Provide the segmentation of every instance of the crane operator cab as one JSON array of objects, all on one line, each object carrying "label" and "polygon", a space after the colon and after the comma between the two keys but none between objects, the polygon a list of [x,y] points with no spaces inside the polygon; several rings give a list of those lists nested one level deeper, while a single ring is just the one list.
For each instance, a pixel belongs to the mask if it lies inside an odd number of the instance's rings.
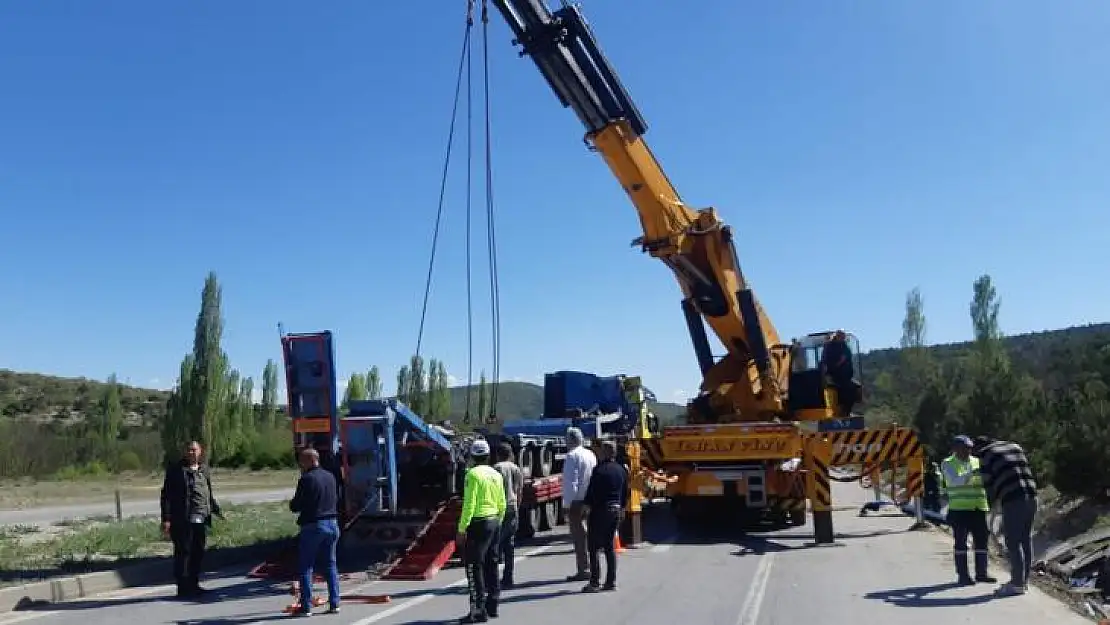
[{"label": "crane operator cab", "polygon": [[788,408],[797,420],[812,421],[835,417],[844,418],[851,416],[851,409],[863,399],[858,339],[854,335],[843,330],[836,330],[809,334],[791,345],[791,363],[788,390]]}]

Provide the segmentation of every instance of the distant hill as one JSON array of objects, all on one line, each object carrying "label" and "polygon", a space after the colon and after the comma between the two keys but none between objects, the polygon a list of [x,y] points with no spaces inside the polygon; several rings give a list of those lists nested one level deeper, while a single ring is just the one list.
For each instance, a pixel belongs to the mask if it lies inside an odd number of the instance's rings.
[{"label": "distant hill", "polygon": [[[78,422],[95,407],[104,387],[103,382],[81,378],[67,378],[34,373],[24,373],[0,369],[0,416],[44,422]],[[501,382],[498,391],[498,415],[505,420],[540,417],[543,411],[543,390],[541,386],[524,382]],[[156,424],[163,417],[169,391],[123,386],[121,396],[127,422],[131,426]],[[453,410],[450,419],[457,421],[462,419],[466,402],[467,386],[450,388]],[[670,420],[685,410],[677,404],[660,403],[653,407],[662,420]],[[477,391],[476,385],[471,391],[476,403]]]},{"label": "distant hill", "polygon": [[[34,373],[23,373],[0,369],[0,416],[43,421],[71,422],[81,420],[95,405],[103,388],[103,382],[81,378],[66,378]],[[1029,374],[1047,388],[1057,388],[1071,383],[1086,365],[1070,355],[1085,350],[1092,345],[1104,345],[1110,358],[1110,322],[1006,337],[1005,343],[1017,368]],[[523,382],[502,382],[499,390],[498,415],[508,420],[541,416],[543,407],[542,386]],[[884,397],[882,378],[898,378],[901,362],[898,348],[872,350],[861,357],[862,374],[868,389],[868,405],[880,405],[892,398]],[[122,400],[129,425],[153,425],[163,416],[169,392],[123,385]],[[970,342],[931,346],[930,350],[939,363],[951,362],[967,354]],[[454,387],[452,391],[453,420],[462,419],[467,387]],[[653,409],[665,422],[684,412],[684,407],[670,403],[657,403]]]}]

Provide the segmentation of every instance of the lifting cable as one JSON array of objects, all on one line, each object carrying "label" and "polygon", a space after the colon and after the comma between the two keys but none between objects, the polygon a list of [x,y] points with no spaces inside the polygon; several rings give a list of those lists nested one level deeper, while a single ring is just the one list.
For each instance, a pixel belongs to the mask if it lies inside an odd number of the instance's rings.
[{"label": "lifting cable", "polygon": [[[471,419],[471,399],[473,383],[473,304],[471,223],[472,219],[473,171],[473,81],[472,40],[475,0],[467,0],[466,24],[456,78],[450,125],[441,176],[439,195],[415,353],[416,360],[420,357],[446,195],[446,186],[454,143],[459,104],[464,78],[466,82],[466,147],[467,151],[466,180],[466,236],[467,346],[467,387],[463,423],[469,423]],[[489,0],[483,0],[482,13],[483,66],[485,199],[489,272],[493,356],[492,371],[493,378],[486,424],[496,423],[501,353],[499,278],[498,274],[492,168],[491,123],[489,67]],[[408,394],[414,392],[417,380],[413,375],[408,382]]]},{"label": "lifting cable", "polygon": [[[450,122],[441,179],[436,217],[433,232],[430,256],[427,273],[415,354],[415,358],[419,360],[424,331],[440,230],[444,207],[446,186],[454,139],[462,83],[471,47],[471,35],[473,23],[472,11],[468,11],[467,19],[458,67]],[[410,375],[408,395],[415,391],[415,376]]]},{"label": "lifting cable", "polygon": [[[465,228],[465,257],[467,312],[467,386],[465,396],[464,424],[469,424],[471,420],[471,400],[473,384],[473,313],[472,280],[472,260],[471,243],[472,235],[471,218],[472,214],[473,134],[473,84],[472,39],[467,37],[466,97],[467,123],[466,141],[467,147],[466,173]],[[467,0],[467,33],[471,31],[473,26],[474,0]]]},{"label": "lifting cable", "polygon": [[486,422],[491,424],[497,421],[497,405],[500,369],[501,343],[500,328],[499,281],[497,265],[497,250],[496,243],[492,167],[490,93],[489,68],[489,0],[482,0],[482,37],[483,71],[485,142],[485,180],[490,286],[493,350],[493,382],[490,403],[490,412]]}]

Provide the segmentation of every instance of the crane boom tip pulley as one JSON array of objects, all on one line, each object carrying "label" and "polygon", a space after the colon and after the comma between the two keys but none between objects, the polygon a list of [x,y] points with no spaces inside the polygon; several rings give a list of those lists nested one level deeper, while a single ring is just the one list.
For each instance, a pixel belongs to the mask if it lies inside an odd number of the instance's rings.
[{"label": "crane boom tip pulley", "polygon": [[551,11],[544,0],[492,0],[507,22],[515,37],[514,44],[522,47],[521,55],[530,56],[564,107],[572,108],[589,133],[596,133],[615,122],[625,120],[636,136],[646,134],[647,124],[599,46],[581,11],[575,5],[567,5],[556,11]]}]

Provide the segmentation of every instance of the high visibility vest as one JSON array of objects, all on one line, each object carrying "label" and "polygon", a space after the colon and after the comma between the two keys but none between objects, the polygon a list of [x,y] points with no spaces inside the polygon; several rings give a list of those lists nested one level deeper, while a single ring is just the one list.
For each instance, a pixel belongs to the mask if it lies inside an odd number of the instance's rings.
[{"label": "high visibility vest", "polygon": [[942,463],[941,470],[943,481],[948,497],[948,509],[955,511],[977,511],[988,512],[990,508],[986,492],[983,486],[982,479],[978,472],[980,465],[979,459],[973,456],[964,461],[953,455],[946,458]]}]

